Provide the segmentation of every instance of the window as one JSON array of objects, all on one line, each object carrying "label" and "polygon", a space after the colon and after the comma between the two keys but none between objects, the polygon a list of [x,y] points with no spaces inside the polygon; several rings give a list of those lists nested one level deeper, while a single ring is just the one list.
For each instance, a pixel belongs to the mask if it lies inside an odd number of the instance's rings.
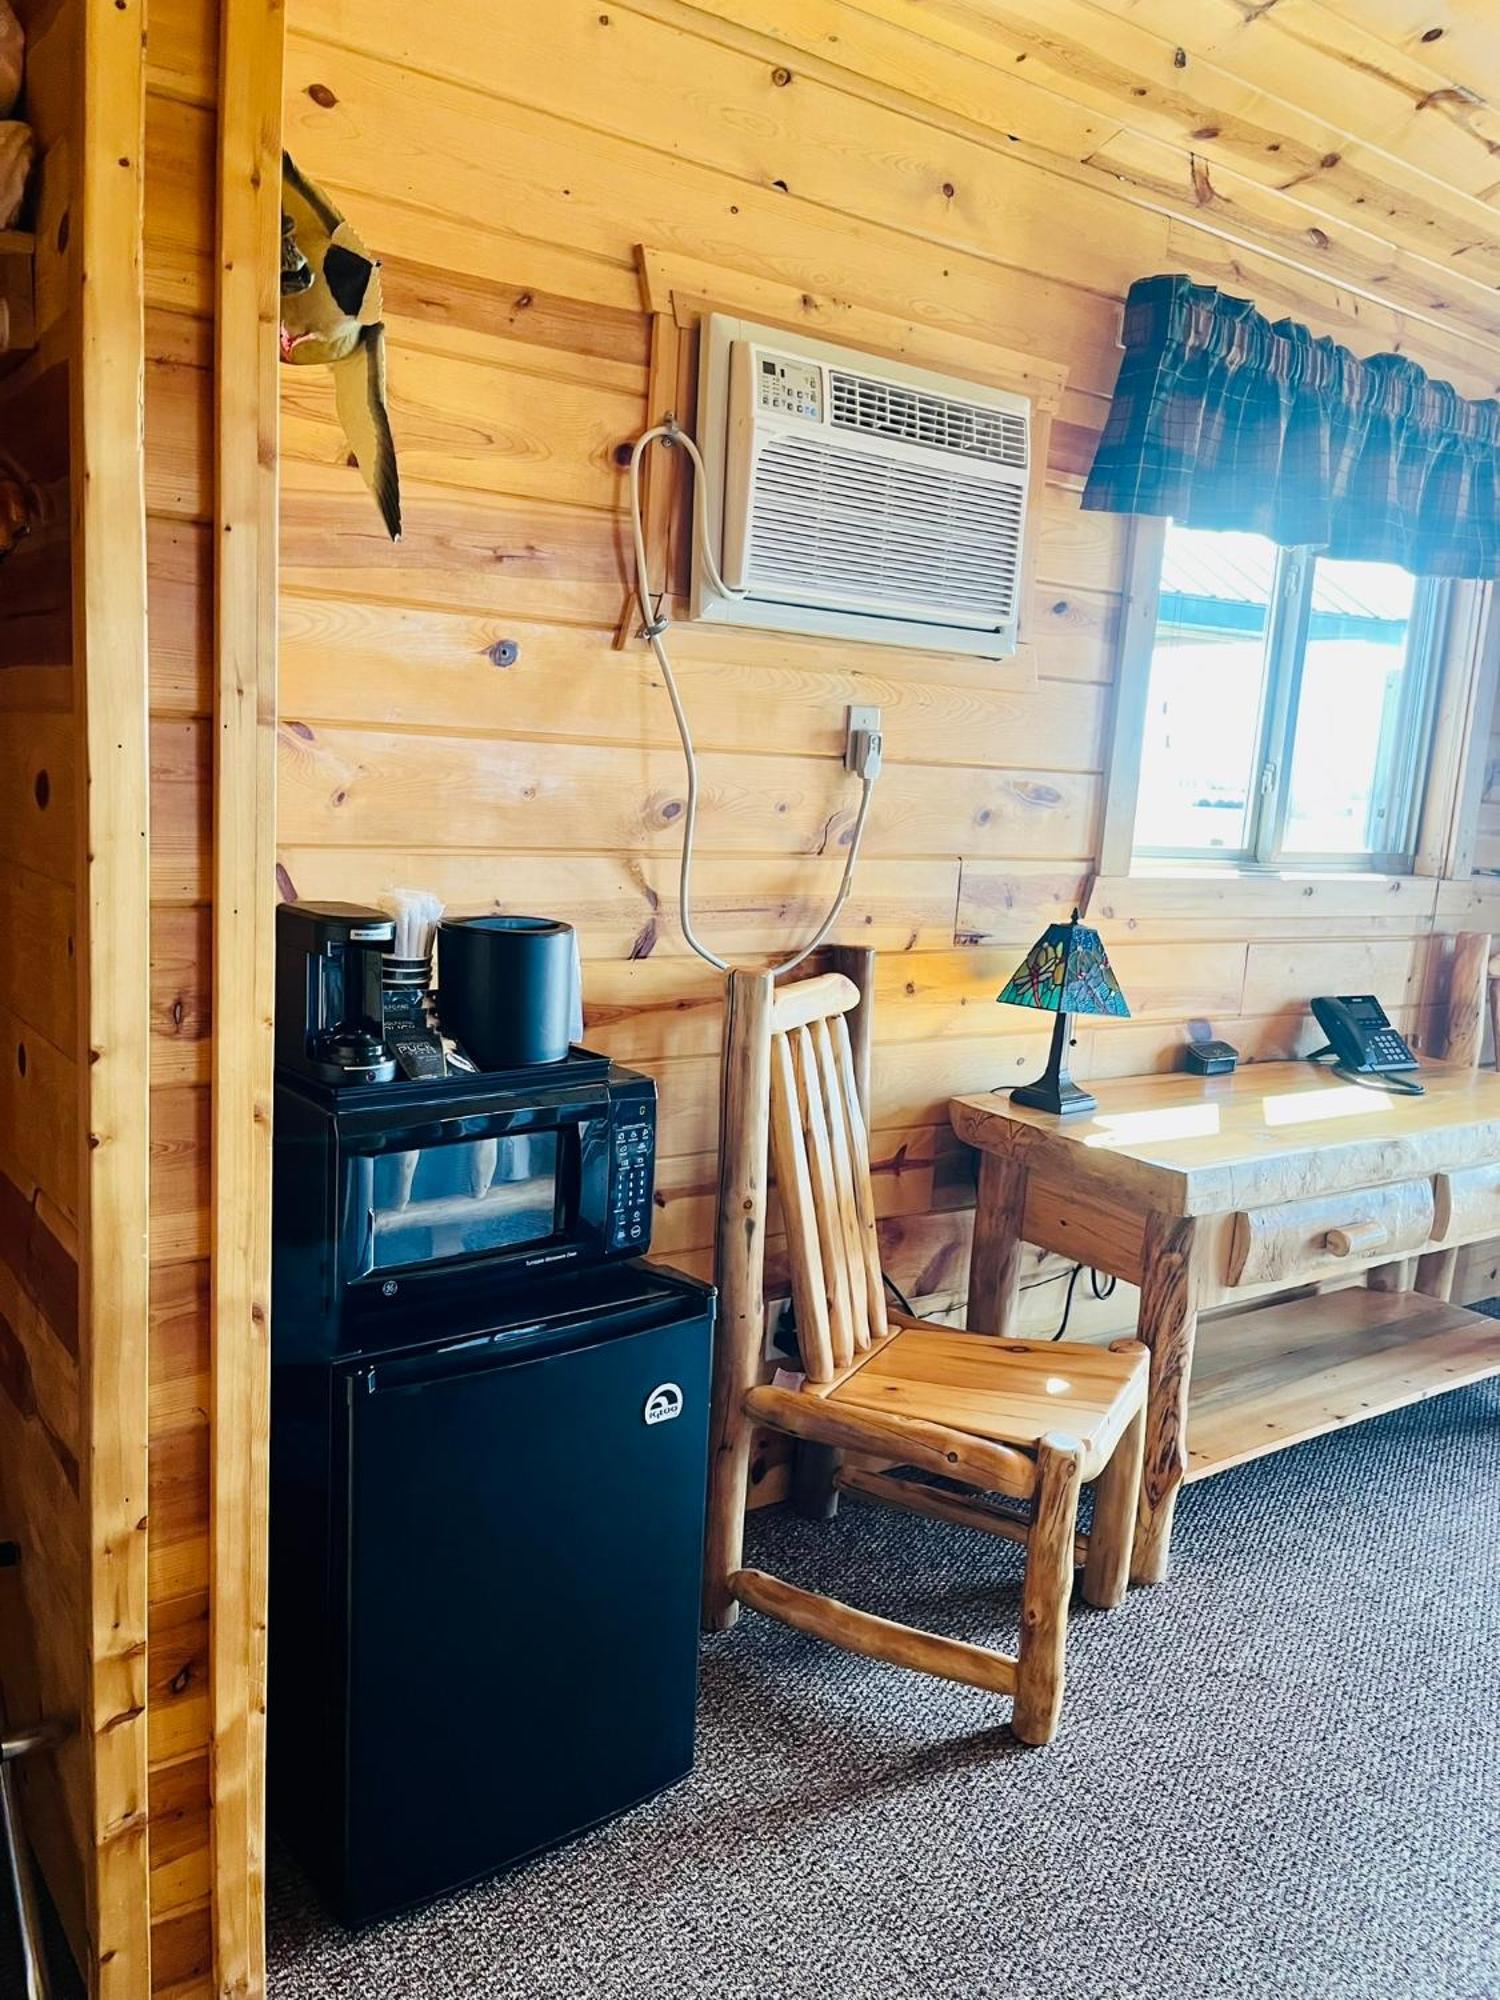
[{"label": "window", "polygon": [[1161,544],[1154,627],[1135,635],[1133,710],[1122,683],[1122,723],[1138,722],[1138,767],[1129,852],[1138,861],[1224,862],[1246,868],[1317,868],[1399,872],[1410,870],[1417,849],[1440,678],[1448,588],[1390,565],[1332,560],[1305,550],[1282,550],[1257,535],[1185,529],[1167,522]]}]

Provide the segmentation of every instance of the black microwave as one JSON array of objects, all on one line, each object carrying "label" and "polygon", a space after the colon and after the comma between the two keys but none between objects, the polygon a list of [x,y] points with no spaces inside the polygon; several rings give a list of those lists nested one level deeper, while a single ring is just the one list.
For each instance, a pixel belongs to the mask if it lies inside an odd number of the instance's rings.
[{"label": "black microwave", "polygon": [[657,1100],[653,1080],[577,1047],[562,1063],[517,1071],[333,1087],[287,1071],[278,1074],[275,1097],[273,1325],[282,1359],[328,1359],[428,1338],[435,1317],[480,1328],[503,1275],[506,1312],[513,1317],[518,1296],[554,1275],[611,1259],[639,1256],[650,1247]]}]

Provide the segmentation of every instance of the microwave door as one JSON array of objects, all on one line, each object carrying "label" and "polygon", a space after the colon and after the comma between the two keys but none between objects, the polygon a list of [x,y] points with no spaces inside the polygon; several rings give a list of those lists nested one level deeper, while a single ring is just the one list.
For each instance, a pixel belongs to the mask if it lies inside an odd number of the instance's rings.
[{"label": "microwave door", "polygon": [[378,1272],[509,1251],[550,1240],[558,1233],[567,1151],[566,1134],[555,1130],[514,1137],[453,1140],[375,1157],[371,1163],[370,1260],[365,1269]]}]

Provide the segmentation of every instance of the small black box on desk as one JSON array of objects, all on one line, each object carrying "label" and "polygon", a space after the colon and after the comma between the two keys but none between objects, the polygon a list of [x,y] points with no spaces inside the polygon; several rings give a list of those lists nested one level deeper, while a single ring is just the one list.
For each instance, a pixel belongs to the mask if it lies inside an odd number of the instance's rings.
[{"label": "small black box on desk", "polygon": [[1235,1071],[1239,1058],[1238,1050],[1221,1039],[1189,1042],[1184,1052],[1183,1066],[1187,1071],[1202,1075],[1220,1075]]}]

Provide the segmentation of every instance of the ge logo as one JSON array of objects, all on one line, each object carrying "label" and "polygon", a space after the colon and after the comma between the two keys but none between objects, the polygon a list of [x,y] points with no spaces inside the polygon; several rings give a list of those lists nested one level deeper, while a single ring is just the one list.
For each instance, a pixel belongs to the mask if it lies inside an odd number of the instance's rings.
[{"label": "ge logo", "polygon": [[653,1389],[644,1404],[643,1417],[646,1425],[653,1426],[673,1420],[681,1415],[684,1404],[683,1391],[675,1382],[666,1382]]},{"label": "ge logo", "polygon": [[394,1297],[398,1291],[398,1282],[392,1279],[387,1279],[382,1286],[382,1292],[385,1297]]}]

